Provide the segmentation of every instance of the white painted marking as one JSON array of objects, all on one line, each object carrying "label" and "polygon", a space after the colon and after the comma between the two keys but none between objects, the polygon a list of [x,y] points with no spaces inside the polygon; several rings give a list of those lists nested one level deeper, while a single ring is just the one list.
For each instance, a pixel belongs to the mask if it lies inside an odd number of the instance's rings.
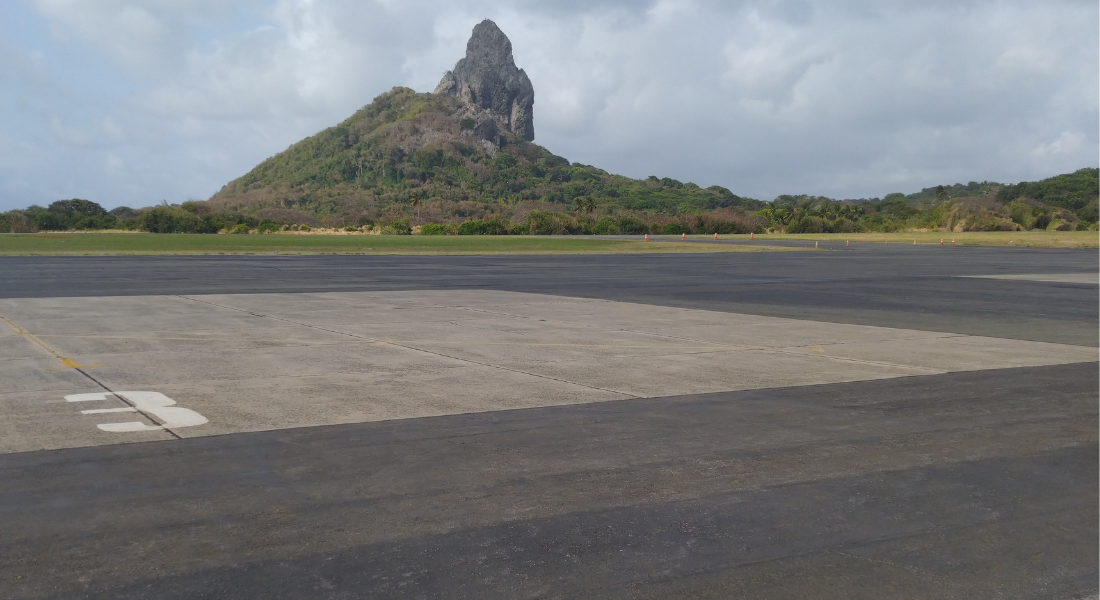
[{"label": "white painted marking", "polygon": [[93,409],[87,410],[82,410],[81,413],[86,415],[91,414],[104,414],[109,413],[132,412],[137,412],[137,409],[130,407],[126,407],[124,408]]},{"label": "white painted marking", "polygon": [[97,427],[101,430],[109,432],[125,432],[148,431],[157,431],[165,429],[160,426],[151,426],[138,422],[124,422],[120,423],[98,424]]},{"label": "white painted marking", "polygon": [[100,401],[105,400],[112,394],[108,393],[87,393],[83,394],[66,395],[64,399],[68,402]]},{"label": "white painted marking", "polygon": [[84,410],[81,414],[98,414],[122,412],[144,412],[152,415],[161,421],[163,425],[150,426],[140,422],[111,423],[96,425],[102,431],[121,432],[159,430],[167,428],[171,429],[201,425],[210,422],[204,416],[190,409],[175,406],[176,401],[158,392],[142,391],[121,391],[114,393],[107,392],[67,395],[64,399],[68,402],[105,401],[110,396],[117,396],[130,402],[134,407]]}]

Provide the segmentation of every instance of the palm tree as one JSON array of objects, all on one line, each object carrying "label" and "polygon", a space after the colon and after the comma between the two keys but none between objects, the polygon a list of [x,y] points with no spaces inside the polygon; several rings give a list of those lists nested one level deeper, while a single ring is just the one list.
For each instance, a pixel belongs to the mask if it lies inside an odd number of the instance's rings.
[{"label": "palm tree", "polygon": [[590,213],[594,211],[596,207],[596,204],[594,199],[588,196],[579,196],[574,199],[572,205],[573,212]]},{"label": "palm tree", "polygon": [[946,200],[947,192],[943,185],[939,185],[936,189],[935,198],[939,201],[943,201],[945,198]]},{"label": "palm tree", "polygon": [[417,195],[413,196],[410,202],[412,206],[416,208],[417,212],[417,221],[420,221],[420,209],[421,201],[420,197]]}]

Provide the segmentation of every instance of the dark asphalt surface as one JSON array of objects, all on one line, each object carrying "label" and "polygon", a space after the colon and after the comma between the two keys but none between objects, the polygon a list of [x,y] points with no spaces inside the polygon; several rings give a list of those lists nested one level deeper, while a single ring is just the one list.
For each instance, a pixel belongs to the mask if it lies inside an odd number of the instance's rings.
[{"label": "dark asphalt surface", "polygon": [[1099,293],[1095,285],[961,278],[957,276],[1026,273],[1096,273],[1100,267],[1097,251],[867,244],[844,249],[816,252],[557,256],[285,256],[99,257],[0,257],[0,298],[166,294],[241,293],[482,288],[587,297],[701,309],[1097,346]]},{"label": "dark asphalt surface", "polygon": [[[1098,364],[1084,364],[615,402],[231,435],[166,442],[0,455],[0,598],[1082,598],[1098,593]],[[1097,271],[1097,252],[918,247],[787,254],[494,257],[179,257],[0,258],[0,297],[350,290],[485,288],[603,298],[760,314],[1097,345],[1097,286],[958,278],[954,275]]]}]

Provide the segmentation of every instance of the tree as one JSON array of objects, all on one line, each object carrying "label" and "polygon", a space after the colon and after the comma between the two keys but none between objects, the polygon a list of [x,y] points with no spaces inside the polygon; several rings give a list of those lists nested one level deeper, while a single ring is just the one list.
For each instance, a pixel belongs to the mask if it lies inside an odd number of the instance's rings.
[{"label": "tree", "polygon": [[577,196],[572,202],[572,211],[579,213],[590,213],[594,211],[596,207],[595,200],[589,196]]},{"label": "tree", "polygon": [[99,204],[88,200],[74,198],[69,200],[59,200],[51,204],[47,210],[68,216],[99,216],[108,214],[106,210]]}]

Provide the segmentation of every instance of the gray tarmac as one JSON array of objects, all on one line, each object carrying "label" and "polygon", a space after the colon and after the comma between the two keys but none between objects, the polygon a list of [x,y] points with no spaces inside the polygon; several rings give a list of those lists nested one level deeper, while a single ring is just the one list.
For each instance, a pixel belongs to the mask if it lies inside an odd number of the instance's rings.
[{"label": "gray tarmac", "polygon": [[[978,248],[868,247],[817,253],[500,257],[0,257],[0,482],[0,598],[792,598],[1089,598],[1097,596],[1098,419],[1096,252]],[[127,388],[164,392],[209,422],[174,427]],[[146,430],[96,429],[96,423],[137,420]]]},{"label": "gray tarmac", "polygon": [[0,298],[74,297],[173,294],[225,294],[464,289],[482,289],[549,294],[771,316],[1097,346],[1098,287],[1094,285],[963,277],[1047,273],[1098,273],[1098,252],[1081,250],[857,244],[848,248],[817,252],[545,256],[313,256],[0,257]]}]

